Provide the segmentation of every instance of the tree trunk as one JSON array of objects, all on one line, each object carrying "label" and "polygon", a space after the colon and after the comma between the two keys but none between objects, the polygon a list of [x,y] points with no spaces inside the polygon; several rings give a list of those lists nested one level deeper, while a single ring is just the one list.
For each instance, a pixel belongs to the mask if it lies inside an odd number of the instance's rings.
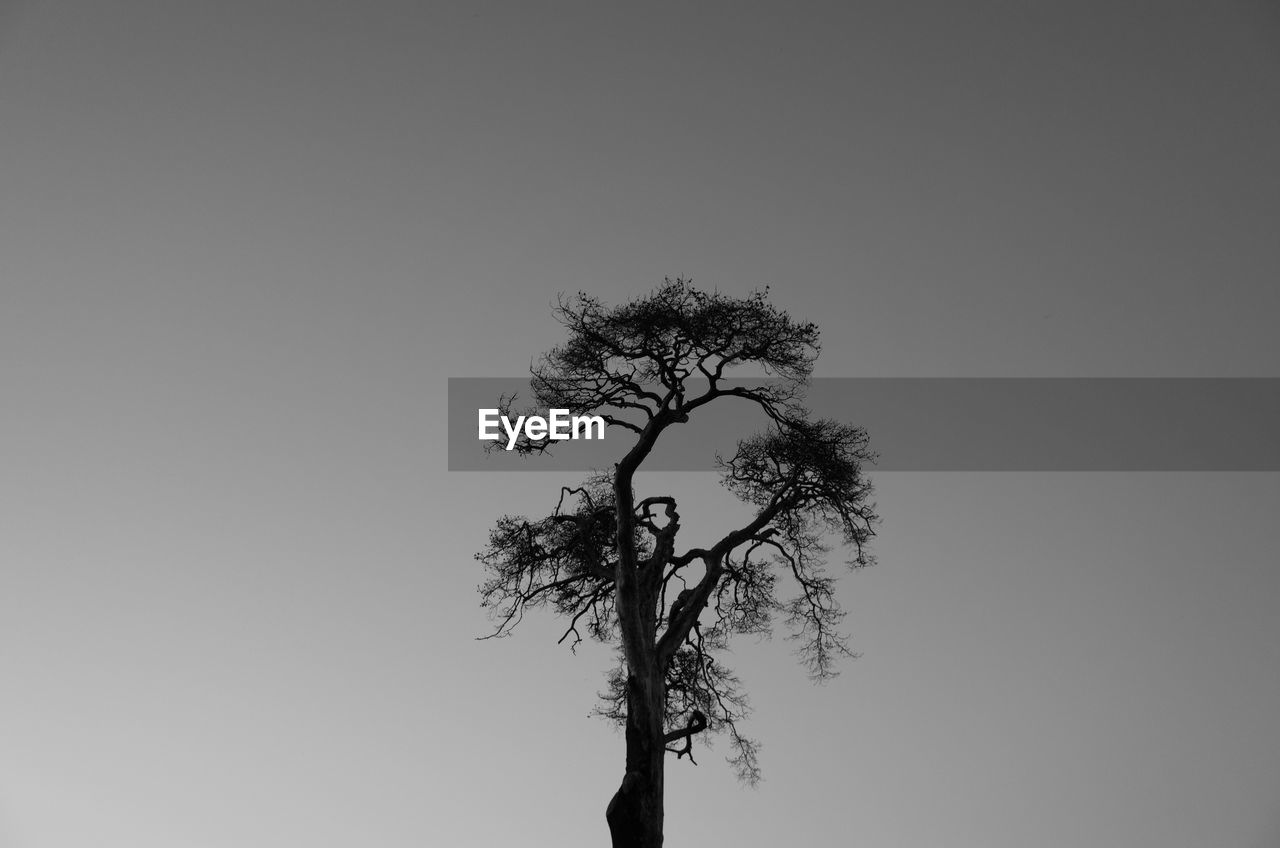
[{"label": "tree trunk", "polygon": [[613,848],[661,848],[663,841],[663,772],[665,752],[662,729],[662,699],[661,684],[643,686],[635,676],[628,678],[628,709],[626,729],[626,771],[621,785],[607,806],[606,817],[611,832]]}]

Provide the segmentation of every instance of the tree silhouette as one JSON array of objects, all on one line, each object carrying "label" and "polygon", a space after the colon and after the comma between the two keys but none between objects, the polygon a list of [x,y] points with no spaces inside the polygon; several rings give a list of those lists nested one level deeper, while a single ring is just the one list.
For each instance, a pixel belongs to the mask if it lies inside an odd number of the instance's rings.
[{"label": "tree silhouette", "polygon": [[[667,752],[693,760],[693,736],[703,732],[725,732],[732,748],[731,762],[741,779],[752,784],[760,777],[755,743],[740,731],[748,707],[738,679],[719,657],[735,634],[770,634],[775,616],[784,619],[810,677],[821,680],[835,675],[835,660],[852,654],[837,627],[843,615],[824,567],[825,539],[836,532],[852,554],[851,568],[870,564],[868,545],[876,519],[863,464],[873,460],[864,429],[829,420],[811,420],[800,400],[819,350],[817,325],[795,320],[769,302],[767,288],[742,298],[698,290],[685,279],[668,280],[647,295],[613,308],[586,294],[560,299],[555,311],[569,337],[530,368],[535,405],[602,416],[612,430],[628,432],[627,449],[611,470],[591,474],[579,487],[562,487],[555,509],[545,517],[504,516],[490,532],[488,545],[477,557],[487,570],[479,592],[498,624],[488,637],[508,635],[530,608],[548,606],[569,621],[560,641],[575,646],[586,637],[620,647],[620,666],[610,675],[598,712],[625,727],[626,765],[621,785],[606,807],[614,848],[657,848],[662,845],[664,764]],[[732,458],[716,457],[727,488],[753,510],[749,521],[705,547],[676,548],[682,523],[674,497],[659,494],[636,499],[634,476],[668,428],[686,422],[707,404],[737,399],[763,412],[764,432],[740,441]],[[747,387],[725,377],[737,366],[754,366],[771,378]],[[545,451],[550,443],[521,436],[514,448],[527,455]],[[795,595],[781,601],[779,591],[790,581]]]}]

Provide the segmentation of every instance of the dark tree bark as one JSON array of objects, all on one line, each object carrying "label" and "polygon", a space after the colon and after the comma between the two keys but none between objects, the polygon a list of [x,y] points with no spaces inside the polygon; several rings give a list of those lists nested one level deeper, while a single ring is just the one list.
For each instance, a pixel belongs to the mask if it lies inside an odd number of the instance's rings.
[{"label": "dark tree bark", "polygon": [[[866,549],[876,518],[862,464],[873,460],[864,430],[836,422],[810,419],[799,401],[818,349],[816,325],[795,321],[769,304],[763,291],[741,299],[697,290],[678,279],[627,305],[609,309],[585,295],[561,304],[558,313],[570,340],[545,355],[532,370],[535,399],[541,407],[601,415],[611,428],[632,433],[635,439],[610,473],[596,475],[577,488],[563,488],[554,513],[540,520],[505,516],[494,526],[488,548],[477,556],[490,572],[480,592],[500,623],[491,636],[506,635],[532,607],[548,605],[570,620],[561,640],[575,645],[587,636],[619,646],[621,658],[600,713],[625,727],[626,753],[623,779],[605,810],[614,848],[660,848],[663,842],[665,760],[668,751],[693,762],[693,737],[707,730],[728,734],[739,777],[752,784],[759,775],[754,742],[738,732],[748,705],[735,677],[717,657],[733,634],[769,634],[773,615],[782,615],[800,643],[799,656],[815,679],[831,677],[837,657],[852,655],[836,627],[842,615],[823,567],[824,535],[837,532],[855,552],[852,568],[871,563]],[[752,518],[708,547],[675,552],[681,521],[674,498],[660,494],[635,501],[634,477],[667,427],[687,422],[702,406],[726,397],[756,405],[769,429],[740,443],[735,456],[721,463],[725,485],[755,512]],[[725,385],[725,371],[743,363],[761,367],[778,378],[755,386]],[[796,582],[797,596],[781,602],[774,593],[780,575]],[[550,444],[521,437],[515,448],[527,454],[543,451]],[[700,565],[704,571],[695,581],[686,568]]]},{"label": "dark tree bark", "polygon": [[660,681],[650,680],[646,686],[633,676],[627,680],[626,766],[623,781],[608,804],[606,815],[612,838],[612,848],[660,848],[663,842],[663,817],[665,747],[662,743],[661,722],[661,704]]}]

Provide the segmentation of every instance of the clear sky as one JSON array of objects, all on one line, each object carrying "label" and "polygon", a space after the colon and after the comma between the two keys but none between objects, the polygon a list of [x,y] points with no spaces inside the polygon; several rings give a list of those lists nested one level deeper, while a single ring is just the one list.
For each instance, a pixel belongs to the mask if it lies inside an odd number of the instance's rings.
[{"label": "clear sky", "polygon": [[[496,3],[108,0],[57,2],[0,2],[0,841],[6,848],[603,845],[603,807],[621,779],[623,739],[589,713],[609,656],[557,647],[554,620],[529,620],[515,639],[485,642],[473,556],[498,514],[549,509],[561,476],[448,472],[443,439],[447,377],[517,375],[560,335],[548,309],[557,292],[584,289],[617,303],[672,274],[737,294],[768,282],[777,303],[824,330],[820,376],[1280,376],[1280,14],[1273,3]],[[1275,569],[1280,476],[1274,473],[879,473],[879,565],[842,581],[852,645],[864,655],[828,686],[810,687],[782,641],[740,645],[734,660],[753,697],[765,778],[758,790],[741,789],[716,753],[668,768],[668,844],[988,848],[1101,846],[1265,848],[1280,845],[1280,573]],[[708,473],[646,476],[641,490],[682,495],[690,544],[742,516]]]}]

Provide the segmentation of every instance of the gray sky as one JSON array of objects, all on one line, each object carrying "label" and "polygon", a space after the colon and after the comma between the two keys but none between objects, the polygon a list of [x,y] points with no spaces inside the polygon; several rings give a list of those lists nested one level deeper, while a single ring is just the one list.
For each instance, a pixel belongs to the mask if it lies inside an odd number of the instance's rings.
[{"label": "gray sky", "polygon": [[[14,848],[503,845],[522,840],[585,848],[606,839],[602,809],[622,776],[622,738],[588,714],[608,655],[559,649],[553,620],[529,620],[515,639],[484,643],[472,556],[495,516],[550,508],[560,476],[447,472],[443,439],[446,377],[515,375],[560,336],[548,308],[557,292],[585,289],[615,303],[676,273],[735,294],[768,282],[779,305],[823,327],[822,376],[1280,376],[1280,18],[1273,4],[474,4],[98,0],[0,4],[0,798],[0,843]],[[1273,846],[1280,843],[1280,577],[1274,568],[1278,474],[880,474],[878,566],[841,584],[857,660],[831,685],[810,687],[782,642],[741,645],[734,659],[752,693],[766,782],[746,791],[714,753],[668,769],[669,844],[855,843],[868,846]],[[742,516],[709,474],[648,476],[641,485],[685,496],[690,544]]]}]

